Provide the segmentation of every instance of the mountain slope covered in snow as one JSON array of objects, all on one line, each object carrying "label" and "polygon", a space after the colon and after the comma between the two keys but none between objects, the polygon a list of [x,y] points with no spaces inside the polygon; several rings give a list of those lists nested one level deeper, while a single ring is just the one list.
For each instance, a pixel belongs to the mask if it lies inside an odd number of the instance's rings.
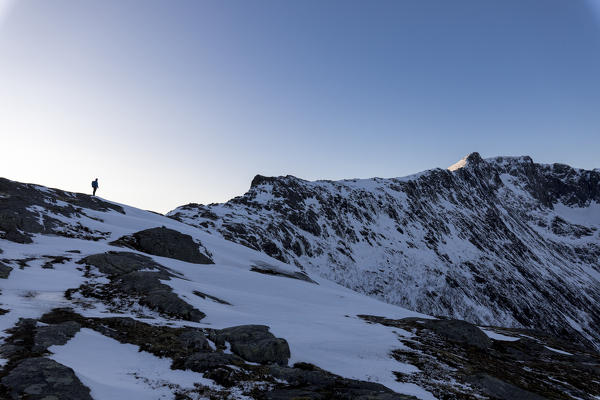
[{"label": "mountain slope covered in snow", "polygon": [[[392,329],[366,323],[356,314],[376,314],[398,318],[421,315],[371,299],[319,278],[310,279],[296,267],[163,216],[81,194],[0,179],[0,273],[0,328],[4,342],[0,349],[6,367],[0,374],[0,396],[27,392],[28,382],[40,377],[27,375],[27,370],[41,370],[52,379],[54,373],[65,375],[70,367],[95,399],[126,399],[173,398],[174,393],[186,394],[187,398],[250,398],[244,392],[277,390],[287,375],[300,374],[302,370],[281,368],[298,363],[317,366],[354,381],[332,380],[342,393],[348,387],[363,390],[365,394],[389,390],[386,398],[404,399],[390,390],[431,398],[425,390],[414,384],[398,382],[393,371],[409,372],[417,368],[394,360],[389,354],[398,341]],[[238,336],[256,338],[256,343],[236,343],[236,335],[221,329],[241,326]],[[79,386],[71,397],[61,390],[57,398],[88,398]],[[273,363],[282,365],[270,374],[253,366]],[[138,346],[146,352],[137,356]],[[63,369],[47,360],[56,360]]]},{"label": "mountain slope covered in snow", "polygon": [[392,400],[458,398],[472,399],[559,398],[593,399],[599,394],[600,355],[574,341],[539,332],[495,327],[478,327],[464,321],[436,319],[355,292],[312,273],[171,218],[85,195],[0,179],[0,398],[15,399],[107,400],[120,399],[244,399],[273,400],[307,398],[314,399]]},{"label": "mountain slope covered in snow", "polygon": [[294,264],[311,274],[327,278],[359,292],[420,312],[462,319],[475,323],[540,329],[600,348],[600,172],[577,169],[561,164],[537,164],[529,157],[502,157],[483,159],[474,152],[447,170],[436,169],[403,178],[384,179],[380,178],[311,182],[293,177],[255,177],[248,192],[225,203],[207,205],[191,204],[174,209],[169,216],[213,234],[263,252],[284,262]]}]

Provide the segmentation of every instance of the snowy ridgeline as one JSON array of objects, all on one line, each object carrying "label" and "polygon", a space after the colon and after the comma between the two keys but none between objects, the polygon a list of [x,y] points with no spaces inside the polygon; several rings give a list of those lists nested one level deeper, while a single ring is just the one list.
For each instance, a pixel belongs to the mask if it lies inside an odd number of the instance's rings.
[{"label": "snowy ridgeline", "polygon": [[462,321],[434,320],[430,317],[351,290],[306,269],[277,260],[268,255],[168,217],[84,195],[0,179],[0,356],[4,368],[0,374],[0,398],[30,398],[90,399],[203,399],[214,398],[249,399],[316,398],[381,399],[435,399],[454,393],[457,397],[511,398],[538,393],[568,393],[583,399],[600,393],[600,385],[592,382],[600,362],[598,355],[572,341],[516,329],[475,326]]},{"label": "snowy ridgeline", "polygon": [[210,233],[261,251],[285,262],[296,265],[314,276],[319,276],[387,302],[432,315],[442,315],[482,324],[533,328],[577,338],[582,343],[600,348],[600,172],[576,169],[560,164],[547,165],[534,163],[529,157],[499,157],[484,160],[475,152],[446,170],[436,169],[403,178],[382,178],[308,182],[291,176],[273,178],[257,176],[246,194],[223,204],[200,205],[191,204],[177,208],[167,215]]}]

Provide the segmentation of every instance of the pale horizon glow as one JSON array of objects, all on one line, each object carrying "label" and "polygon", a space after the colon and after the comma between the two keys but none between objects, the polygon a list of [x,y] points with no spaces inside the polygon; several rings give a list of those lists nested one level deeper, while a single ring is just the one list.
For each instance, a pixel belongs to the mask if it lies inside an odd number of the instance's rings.
[{"label": "pale horizon glow", "polygon": [[82,1],[0,0],[0,177],[90,194],[92,179],[99,177],[99,197],[163,213],[186,203],[222,202],[246,192],[254,175],[293,175],[309,180],[407,176],[427,169],[448,167],[475,150],[484,157],[528,155],[540,163],[559,162],[586,169],[599,168],[597,152],[600,141],[600,0],[508,0],[501,2],[427,0],[395,2],[327,1],[281,2],[270,0],[251,2],[128,0]]},{"label": "pale horizon glow", "polygon": [[0,29],[2,25],[2,23],[7,16],[10,11],[11,8],[14,4],[14,0],[0,0]]}]

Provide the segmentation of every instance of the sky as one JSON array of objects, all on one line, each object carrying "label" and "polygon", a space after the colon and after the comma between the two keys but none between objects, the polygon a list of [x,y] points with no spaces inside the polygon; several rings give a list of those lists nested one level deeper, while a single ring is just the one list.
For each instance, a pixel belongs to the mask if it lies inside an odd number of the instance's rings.
[{"label": "sky", "polygon": [[99,178],[99,197],[164,213],[182,204],[221,202],[246,192],[254,175],[294,175],[308,180],[404,176],[435,167],[445,168],[474,150],[486,157],[501,155],[531,155],[536,162],[560,162],[587,169],[600,168],[600,0],[400,0],[354,1],[312,0],[294,1],[264,0],[163,0],[0,0],[0,177],[81,192],[91,192],[90,180]]}]

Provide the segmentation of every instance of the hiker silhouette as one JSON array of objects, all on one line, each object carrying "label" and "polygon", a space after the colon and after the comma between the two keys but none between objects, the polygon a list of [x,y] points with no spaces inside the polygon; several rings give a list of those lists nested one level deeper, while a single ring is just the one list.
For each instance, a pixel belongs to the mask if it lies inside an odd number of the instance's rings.
[{"label": "hiker silhouette", "polygon": [[98,188],[98,178],[97,178],[91,183],[93,190],[93,194],[91,195],[95,196],[96,191]]}]

